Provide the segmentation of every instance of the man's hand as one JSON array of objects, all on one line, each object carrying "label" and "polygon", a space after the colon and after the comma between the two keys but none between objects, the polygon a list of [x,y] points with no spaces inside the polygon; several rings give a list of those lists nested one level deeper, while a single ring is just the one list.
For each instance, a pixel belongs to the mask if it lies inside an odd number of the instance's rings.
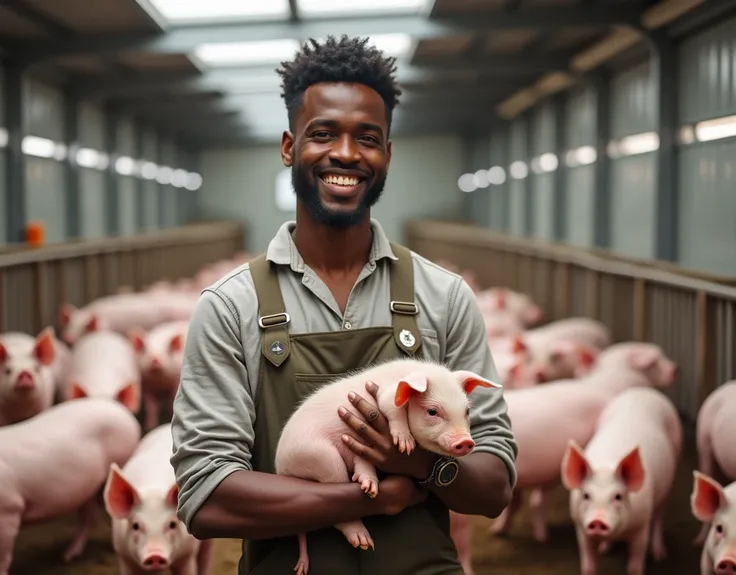
[{"label": "man's hand", "polygon": [[[343,420],[357,435],[360,439],[347,434],[342,436],[343,442],[350,448],[352,452],[368,461],[378,469],[388,474],[404,475],[421,480],[426,479],[429,475],[437,456],[423,449],[419,446],[409,455],[400,452],[393,442],[386,417],[375,407],[358,394],[350,392],[348,399],[361,415],[362,419],[346,408],[341,406],[337,412]],[[366,386],[367,391],[375,398],[379,387],[370,381]]]},{"label": "man's hand", "polygon": [[415,505],[425,500],[429,494],[429,491],[418,487],[411,479],[398,475],[391,475],[379,483],[379,492],[375,500],[381,507],[385,515],[395,515],[407,508]]}]

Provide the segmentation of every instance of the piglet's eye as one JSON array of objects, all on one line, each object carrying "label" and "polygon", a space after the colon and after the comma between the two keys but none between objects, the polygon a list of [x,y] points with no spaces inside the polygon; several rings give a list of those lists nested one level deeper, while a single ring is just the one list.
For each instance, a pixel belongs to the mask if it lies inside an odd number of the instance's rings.
[{"label": "piglet's eye", "polygon": [[723,533],[723,526],[720,524],[719,524],[715,526],[716,533],[721,534]]},{"label": "piglet's eye", "polygon": [[434,408],[429,408],[427,411],[428,415],[432,416],[436,416],[437,414],[437,410]]}]

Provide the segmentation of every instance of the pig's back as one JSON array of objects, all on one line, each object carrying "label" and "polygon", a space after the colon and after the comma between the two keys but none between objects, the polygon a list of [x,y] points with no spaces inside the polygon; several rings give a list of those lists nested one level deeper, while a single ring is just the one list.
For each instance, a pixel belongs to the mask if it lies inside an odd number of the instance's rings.
[{"label": "pig's back", "polygon": [[122,464],[131,456],[140,438],[140,426],[134,416],[121,405],[107,400],[86,398],[58,404],[22,423],[0,429],[0,473],[3,478],[4,490],[21,494],[26,505],[24,518],[29,521],[72,511],[95,494],[104,482],[111,462]]},{"label": "pig's back", "polygon": [[542,346],[555,343],[560,339],[571,340],[580,343],[588,344],[601,348],[606,346],[608,342],[607,330],[599,322],[586,318],[567,318],[527,332],[524,336],[532,346]]},{"label": "pig's back", "polygon": [[153,488],[160,487],[167,490],[175,481],[175,474],[170,459],[173,450],[171,430],[171,425],[167,423],[159,426],[144,435],[134,454],[123,468],[123,473],[136,488]]},{"label": "pig's back", "polygon": [[26,354],[32,351],[35,344],[35,338],[28,334],[20,332],[8,332],[0,334],[0,342],[7,350],[10,355]]},{"label": "pig's back", "polygon": [[103,331],[85,335],[80,339],[72,351],[71,370],[70,378],[79,382],[89,394],[101,393],[107,395],[116,391],[122,386],[140,379],[134,350],[126,338],[119,333]]},{"label": "pig's back", "polygon": [[713,405],[710,415],[703,413],[703,417],[711,417],[710,421],[699,422],[699,426],[705,424],[709,428],[710,441],[715,458],[723,472],[731,479],[736,479],[736,453],[733,448],[733,438],[736,434],[736,380],[724,384],[711,394]]}]

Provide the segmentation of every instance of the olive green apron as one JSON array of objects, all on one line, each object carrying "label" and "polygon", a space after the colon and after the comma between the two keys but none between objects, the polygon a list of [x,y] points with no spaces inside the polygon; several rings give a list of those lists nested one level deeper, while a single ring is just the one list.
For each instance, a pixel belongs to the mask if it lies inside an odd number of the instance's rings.
[{"label": "olive green apron", "polygon": [[[324,384],[352,370],[364,368],[376,362],[414,355],[421,347],[421,336],[414,316],[418,311],[414,301],[413,262],[409,249],[391,244],[397,259],[391,262],[391,306],[392,326],[307,334],[288,334],[288,321],[274,265],[262,255],[249,262],[260,307],[259,325],[264,330],[261,363],[256,401],[255,441],[252,456],[253,470],[274,473],[274,457],[281,430],[296,407],[302,400]],[[373,516],[362,519],[375,542],[375,550],[354,549],[337,528],[332,527],[307,533],[307,546],[310,562],[309,575],[463,575],[455,547],[449,535],[449,514],[445,505],[431,493],[424,503],[411,507],[394,516]],[[287,575],[293,572],[298,559],[298,543],[296,535],[268,540],[244,541],[238,575]]]}]

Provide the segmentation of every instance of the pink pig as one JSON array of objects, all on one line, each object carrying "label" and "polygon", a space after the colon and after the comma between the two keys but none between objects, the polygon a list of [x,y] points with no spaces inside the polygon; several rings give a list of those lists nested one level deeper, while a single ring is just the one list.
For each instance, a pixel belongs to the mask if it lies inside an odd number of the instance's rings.
[{"label": "pink pig", "polygon": [[[698,459],[698,468],[700,472],[711,477],[721,476],[730,481],[736,480],[736,455],[731,442],[736,435],[736,379],[723,384],[710,393],[703,403],[698,414],[696,428]],[[710,526],[706,522],[694,542],[699,545],[704,542]]]},{"label": "pink pig", "polygon": [[122,469],[116,463],[111,464],[103,495],[106,509],[112,520],[112,543],[118,558],[120,575],[142,575],[148,572],[162,572],[170,568],[172,575],[204,575],[208,573],[212,540],[201,542],[188,533],[185,526],[177,517],[177,504],[178,490],[173,469],[169,461],[172,451],[171,424],[164,424],[147,433],[142,439],[135,452]]},{"label": "pink pig", "polygon": [[701,554],[700,567],[700,575],[731,575],[736,572],[736,508],[734,504],[736,500],[736,481],[723,488],[714,478],[694,470],[694,483],[690,501],[693,515],[705,524],[707,537]]},{"label": "pink pig", "polygon": [[183,356],[183,350],[186,340],[189,322],[185,320],[161,324],[146,333],[135,329],[128,336],[136,353],[142,380],[143,399],[147,431],[157,426],[160,406],[165,405],[170,409],[179,386]]},{"label": "pink pig", "polygon": [[542,381],[539,371],[531,360],[531,352],[519,335],[496,337],[489,339],[489,344],[499,377],[505,389],[518,389],[533,386]]},{"label": "pink pig", "polygon": [[46,328],[36,338],[23,333],[11,332],[0,335],[0,426],[12,424],[28,419],[49,408],[54,402],[55,389],[52,368],[55,358],[53,332],[51,328]]},{"label": "pink pig", "polygon": [[581,575],[595,575],[598,571],[598,552],[606,550],[612,541],[623,540],[628,543],[629,553],[626,575],[644,575],[646,552],[649,546],[656,561],[662,561],[666,555],[663,528],[664,511],[673,484],[682,446],[682,426],[676,408],[664,394],[654,389],[644,387],[625,390],[611,401],[601,413],[596,432],[583,451],[574,440],[570,441],[561,466],[562,482],[570,492],[570,512],[575,524],[581,563]]},{"label": "pink pig", "polygon": [[[469,405],[467,396],[478,386],[500,388],[498,384],[467,371],[452,372],[443,366],[423,361],[400,359],[381,364],[325,385],[305,400],[285,424],[276,450],[275,463],[277,473],[323,482],[343,482],[352,480],[360,483],[363,491],[374,498],[378,492],[377,470],[369,462],[354,455],[340,439],[346,428],[337,415],[337,408],[346,401],[348,392],[354,391],[374,403],[365,390],[366,382],[371,381],[379,386],[377,405],[388,420],[392,437],[401,452],[411,453],[417,443],[428,451],[457,457],[467,455],[475,447],[469,429]],[[336,525],[354,547],[373,548],[373,542],[362,520]],[[295,569],[298,575],[306,575],[309,565],[305,534],[299,534],[299,559]]]},{"label": "pink pig", "polygon": [[482,312],[487,313],[509,312],[518,318],[522,323],[526,327],[539,324],[543,320],[544,314],[540,306],[535,303],[528,295],[521,293],[502,287],[494,287],[476,293],[478,304]]},{"label": "pink pig", "polygon": [[69,379],[66,390],[66,399],[70,400],[87,397],[99,397],[118,401],[127,407],[132,413],[139,413],[141,400],[141,378],[134,349],[127,339],[116,332],[103,332],[84,335],[73,348]]},{"label": "pink pig", "polygon": [[627,388],[644,386],[667,387],[675,381],[676,368],[659,347],[648,343],[629,342],[612,345],[601,353],[593,370],[580,379],[562,380],[524,389],[513,389],[505,392],[509,415],[519,450],[516,464],[518,477],[511,503],[494,522],[491,530],[497,534],[504,534],[510,529],[513,517],[521,504],[521,495],[524,489],[536,489],[531,502],[534,539],[544,542],[547,538],[546,519],[546,504],[548,492],[558,484],[560,466],[569,438],[584,446],[593,435],[599,415],[609,401]]},{"label": "pink pig", "polygon": [[12,560],[14,544],[21,525],[39,523],[57,518],[78,510],[81,522],[80,529],[63,555],[66,562],[83,553],[91,529],[94,525],[97,511],[96,496],[103,485],[111,463],[123,465],[133,453],[140,439],[140,427],[134,416],[119,404],[101,399],[85,399],[77,401],[60,403],[25,421],[0,429],[0,514],[0,575],[8,575]]}]

